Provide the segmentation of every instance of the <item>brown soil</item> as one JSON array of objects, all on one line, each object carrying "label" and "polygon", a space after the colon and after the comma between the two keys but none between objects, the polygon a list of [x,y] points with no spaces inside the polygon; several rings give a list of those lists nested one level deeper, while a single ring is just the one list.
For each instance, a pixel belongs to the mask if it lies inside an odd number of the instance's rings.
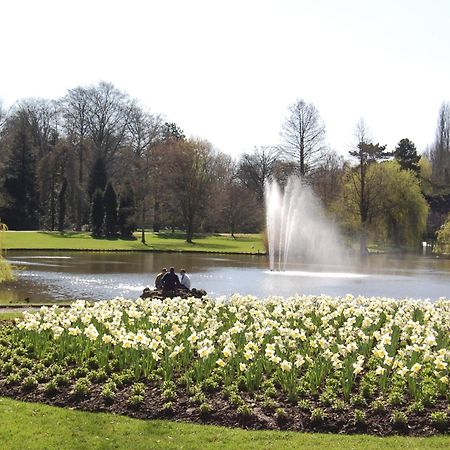
[{"label": "brown soil", "polygon": [[[259,430],[281,430],[327,432],[345,434],[364,433],[382,436],[397,434],[416,436],[427,436],[448,431],[448,428],[439,430],[434,427],[429,419],[430,413],[434,410],[444,411],[447,405],[445,401],[437,402],[433,409],[420,413],[407,413],[405,407],[388,407],[383,414],[376,414],[367,407],[355,408],[365,411],[366,417],[364,425],[354,424],[354,408],[349,407],[338,414],[331,408],[322,407],[328,415],[322,423],[311,423],[311,411],[302,411],[295,405],[290,404],[286,399],[279,398],[276,403],[286,411],[286,420],[277,420],[274,410],[267,409],[258,401],[243,392],[242,396],[251,410],[251,416],[240,416],[236,409],[217,392],[208,394],[207,401],[212,407],[212,412],[206,415],[201,415],[199,406],[193,404],[183,390],[177,390],[177,399],[172,402],[173,408],[168,411],[163,408],[165,402],[161,395],[161,389],[157,386],[148,384],[143,401],[137,406],[131,406],[128,402],[130,387],[124,387],[118,391],[113,403],[107,404],[101,396],[101,385],[94,383],[88,397],[75,397],[71,392],[72,387],[60,387],[54,395],[47,394],[41,384],[37,389],[27,392],[20,386],[7,386],[4,379],[0,379],[0,395],[24,401],[45,403],[51,405],[95,412],[108,412],[143,419],[169,419],[189,422]],[[389,418],[394,410],[403,410],[408,415],[408,424],[404,426],[394,426]]]}]

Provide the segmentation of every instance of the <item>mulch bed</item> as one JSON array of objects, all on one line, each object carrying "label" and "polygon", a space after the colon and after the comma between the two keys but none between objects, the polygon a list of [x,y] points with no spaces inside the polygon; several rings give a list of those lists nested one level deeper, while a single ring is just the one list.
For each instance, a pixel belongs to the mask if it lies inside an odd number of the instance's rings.
[{"label": "mulch bed", "polygon": [[[321,407],[326,411],[327,416],[322,423],[312,423],[310,411],[303,411],[281,398],[276,400],[286,413],[286,419],[277,421],[274,411],[263,407],[261,403],[243,392],[242,396],[253,413],[249,416],[238,415],[237,409],[224,400],[219,392],[208,394],[208,402],[212,407],[212,412],[205,415],[201,415],[199,406],[193,404],[183,390],[177,390],[177,398],[173,403],[173,407],[171,411],[164,410],[161,388],[148,383],[143,402],[136,406],[129,406],[130,386],[119,389],[112,404],[107,404],[101,395],[101,384],[93,385],[89,396],[77,397],[72,394],[70,386],[60,387],[54,395],[48,395],[41,386],[27,393],[21,386],[8,386],[3,378],[0,382],[0,395],[23,401],[44,403],[55,406],[94,412],[107,412],[142,419],[168,419],[203,424],[209,424],[258,430],[286,430],[306,432],[325,432],[345,434],[364,433],[380,436],[399,434],[413,436],[428,436],[448,431],[446,430],[437,430],[429,420],[430,409],[423,413],[408,413],[408,425],[398,427],[390,422],[391,413],[395,410],[403,410],[406,414],[406,408],[388,406],[384,413],[376,414],[367,407],[356,408],[366,412],[366,419],[363,425],[355,424],[352,418],[354,409],[349,408],[337,414],[332,408]],[[444,403],[437,402],[433,410],[445,409]]]}]

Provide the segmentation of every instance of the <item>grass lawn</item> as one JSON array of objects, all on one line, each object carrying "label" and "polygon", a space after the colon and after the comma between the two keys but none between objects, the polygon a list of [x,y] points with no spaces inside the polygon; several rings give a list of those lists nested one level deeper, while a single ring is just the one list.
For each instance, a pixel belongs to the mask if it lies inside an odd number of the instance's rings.
[{"label": "grass lawn", "polygon": [[140,420],[104,413],[90,413],[31,403],[26,403],[0,397],[0,448],[11,449],[83,449],[87,448],[116,449],[279,449],[365,449],[446,449],[450,447],[450,436],[437,436],[429,438],[418,438],[394,436],[385,438],[363,435],[312,434],[274,431],[250,431],[212,426],[154,420]]},{"label": "grass lawn", "polygon": [[3,234],[3,249],[32,249],[55,250],[90,250],[105,251],[109,250],[128,251],[179,251],[202,252],[247,253],[264,253],[265,249],[262,234],[248,234],[238,235],[234,238],[226,234],[195,235],[193,245],[186,242],[184,233],[160,233],[146,232],[146,244],[141,243],[141,233],[135,233],[136,240],[93,238],[88,232],[69,232],[65,233],[37,231],[10,231]]}]

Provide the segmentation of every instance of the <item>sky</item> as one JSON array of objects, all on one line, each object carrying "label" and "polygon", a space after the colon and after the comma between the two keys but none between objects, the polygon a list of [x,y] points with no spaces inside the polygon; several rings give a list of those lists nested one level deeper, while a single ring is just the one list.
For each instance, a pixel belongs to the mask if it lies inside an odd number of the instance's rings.
[{"label": "sky", "polygon": [[434,141],[439,108],[443,101],[450,101],[450,0],[211,0],[0,0],[0,97],[7,106],[24,97],[60,98],[71,88],[107,81],[139,100],[142,106],[175,122],[189,135],[207,139],[217,148],[236,157],[244,152],[250,152],[257,146],[279,144],[281,127],[288,114],[288,106],[299,99],[315,104],[326,126],[328,146],[346,157],[354,144],[355,124],[363,117],[374,141],[393,149],[399,140],[406,137],[414,141],[420,152]]}]

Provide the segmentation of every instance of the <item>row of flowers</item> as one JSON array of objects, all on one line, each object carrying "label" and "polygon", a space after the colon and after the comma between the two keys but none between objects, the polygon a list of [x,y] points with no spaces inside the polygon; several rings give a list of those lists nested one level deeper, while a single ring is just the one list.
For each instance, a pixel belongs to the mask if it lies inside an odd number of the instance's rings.
[{"label": "row of flowers", "polygon": [[330,377],[334,380],[333,388],[346,400],[363,384],[383,395],[396,384],[404,385],[406,393],[416,401],[433,394],[448,401],[449,387],[450,336],[450,300],[441,299],[435,302],[346,296],[339,298],[324,296],[271,297],[262,300],[248,296],[235,295],[229,298],[203,299],[130,300],[120,298],[94,303],[77,301],[68,308],[53,307],[27,314],[17,325],[17,336],[31,346],[37,355],[44,357],[48,349],[56,347],[61,359],[69,355],[82,365],[94,352],[101,366],[106,366],[113,357],[121,370],[132,368],[137,380],[157,372],[166,380],[183,377],[200,384],[214,373],[226,387],[239,380],[250,391],[259,389],[269,380],[273,380],[283,394],[296,398],[303,392],[313,395],[323,392]]}]

